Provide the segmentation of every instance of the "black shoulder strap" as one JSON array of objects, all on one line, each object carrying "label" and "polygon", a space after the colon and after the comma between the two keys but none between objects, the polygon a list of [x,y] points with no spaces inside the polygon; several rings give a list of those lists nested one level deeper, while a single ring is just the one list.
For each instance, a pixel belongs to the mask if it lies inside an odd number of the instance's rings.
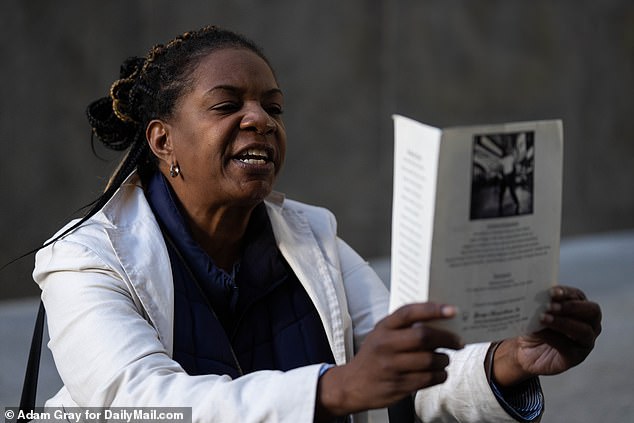
[{"label": "black shoulder strap", "polygon": [[20,402],[19,406],[20,410],[28,411],[35,409],[36,401],[37,387],[40,363],[41,352],[43,337],[43,332],[45,317],[45,310],[43,302],[40,300],[39,308],[33,334],[26,370]]},{"label": "black shoulder strap", "polygon": [[389,407],[388,409],[389,423],[412,423],[417,421],[415,416],[414,401],[412,395],[409,395],[404,398],[398,402]]}]

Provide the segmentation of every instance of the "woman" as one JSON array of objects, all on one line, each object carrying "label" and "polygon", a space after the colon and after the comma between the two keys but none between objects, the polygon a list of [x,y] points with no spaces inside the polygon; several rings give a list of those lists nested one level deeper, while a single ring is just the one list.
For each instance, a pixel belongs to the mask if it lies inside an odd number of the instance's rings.
[{"label": "woman", "polygon": [[[288,200],[271,190],[285,157],[286,139],[282,118],[283,96],[271,67],[259,49],[239,35],[210,26],[181,36],[164,46],[157,46],[144,58],[128,59],[108,95],[88,106],[88,116],[95,135],[109,147],[129,151],[106,190],[85,218],[66,227],[37,254],[34,276],[40,287],[49,318],[50,346],[65,387],[46,405],[192,407],[194,421],[325,421],[354,414],[355,421],[366,421],[368,410],[386,407],[415,392],[415,410],[422,420],[507,421],[539,419],[543,408],[537,375],[559,373],[581,362],[589,354],[600,331],[600,309],[574,288],[558,287],[543,321],[546,331],[500,343],[463,346],[454,334],[424,326],[425,321],[454,317],[454,307],[430,303],[409,305],[386,317],[387,293],[379,278],[356,253],[336,236],[334,219],[328,211]],[[537,399],[536,405],[522,403],[525,397]]]}]

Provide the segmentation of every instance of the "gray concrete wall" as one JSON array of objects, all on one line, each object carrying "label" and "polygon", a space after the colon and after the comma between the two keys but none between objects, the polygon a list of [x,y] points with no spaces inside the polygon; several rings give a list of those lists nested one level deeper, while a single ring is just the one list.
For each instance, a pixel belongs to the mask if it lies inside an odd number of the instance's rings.
[{"label": "gray concrete wall", "polygon": [[[421,0],[219,1],[170,1],[4,0],[0,5],[0,175],[0,264],[40,244],[80,208],[98,195],[115,163],[113,153],[101,152],[112,161],[102,161],[92,156],[84,110],[87,103],[106,93],[124,57],[144,54],[154,43],[166,41],[186,30],[213,23],[242,32],[261,43],[275,66],[287,100],[285,116],[289,138],[289,156],[278,188],[293,198],[329,207],[338,215],[340,234],[366,257],[389,254],[392,153],[391,113],[401,113],[438,126],[551,118],[563,118],[565,137],[563,236],[634,227],[634,119],[634,3],[628,0],[488,1]],[[33,258],[28,258],[0,272],[0,299],[38,293],[30,278]]]}]

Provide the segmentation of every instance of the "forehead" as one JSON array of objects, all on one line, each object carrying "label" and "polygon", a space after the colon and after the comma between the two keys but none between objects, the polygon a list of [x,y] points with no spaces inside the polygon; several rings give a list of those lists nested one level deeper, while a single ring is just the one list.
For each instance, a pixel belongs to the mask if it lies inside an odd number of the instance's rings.
[{"label": "forehead", "polygon": [[229,85],[244,89],[255,88],[266,90],[279,87],[270,65],[259,56],[250,50],[239,48],[225,48],[210,52],[200,60],[193,73],[194,90],[201,89],[205,91],[219,85]]}]

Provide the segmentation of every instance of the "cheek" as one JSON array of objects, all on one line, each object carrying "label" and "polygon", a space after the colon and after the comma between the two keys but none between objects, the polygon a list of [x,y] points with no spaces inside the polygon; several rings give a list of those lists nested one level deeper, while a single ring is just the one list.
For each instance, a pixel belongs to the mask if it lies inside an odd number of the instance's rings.
[{"label": "cheek", "polygon": [[196,163],[200,166],[209,167],[214,163],[222,163],[227,160],[228,143],[222,132],[210,130],[192,133],[187,141],[182,147],[183,152],[187,157],[189,162]]},{"label": "cheek", "polygon": [[287,146],[287,140],[285,130],[283,126],[282,125],[278,138],[278,146],[280,154],[280,161],[283,163],[285,159],[286,152]]},{"label": "cheek", "polygon": [[278,175],[285,162],[286,152],[286,144],[284,143],[280,143],[279,148],[279,165],[276,167],[275,174]]}]

